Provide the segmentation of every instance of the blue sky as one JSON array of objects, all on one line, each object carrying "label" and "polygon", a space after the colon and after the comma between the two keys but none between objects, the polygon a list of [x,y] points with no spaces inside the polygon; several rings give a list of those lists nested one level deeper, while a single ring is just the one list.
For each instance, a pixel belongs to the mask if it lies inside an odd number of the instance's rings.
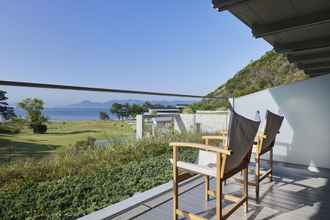
[{"label": "blue sky", "polygon": [[[212,8],[211,1],[168,0],[160,2],[148,0],[132,1],[87,0],[83,1],[46,1],[40,0],[26,1],[13,0],[1,2],[0,25],[0,65],[1,79],[10,80],[68,84],[126,89],[184,93],[203,95],[215,89],[253,59],[256,59],[272,48],[265,41],[254,39],[249,29],[236,18],[227,12],[219,13]],[[50,105],[57,105],[63,103],[72,103],[80,100],[89,99],[96,101],[103,101],[113,98],[139,98],[112,94],[98,94],[74,92],[3,88],[7,90],[12,102],[28,97],[36,97],[43,98]]]}]

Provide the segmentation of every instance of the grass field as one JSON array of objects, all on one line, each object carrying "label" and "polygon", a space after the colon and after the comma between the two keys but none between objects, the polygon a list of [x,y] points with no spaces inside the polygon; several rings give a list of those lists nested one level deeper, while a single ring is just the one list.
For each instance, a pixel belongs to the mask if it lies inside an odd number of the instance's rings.
[{"label": "grass field", "polygon": [[124,136],[128,138],[133,137],[133,126],[124,121],[69,121],[67,122],[54,122],[48,123],[48,130],[46,134],[33,134],[31,129],[25,128],[18,134],[0,134],[0,161],[7,161],[22,158],[41,158],[44,156],[48,155],[57,150],[76,143],[77,141],[84,140],[88,137],[92,137],[98,139],[110,139],[114,137],[120,137]]}]

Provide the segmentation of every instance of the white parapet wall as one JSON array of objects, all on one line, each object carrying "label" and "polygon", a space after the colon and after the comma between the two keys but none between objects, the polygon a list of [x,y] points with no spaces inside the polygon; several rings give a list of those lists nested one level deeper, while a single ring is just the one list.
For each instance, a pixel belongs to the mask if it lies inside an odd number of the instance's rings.
[{"label": "white parapet wall", "polygon": [[287,85],[265,90],[235,99],[235,110],[239,113],[253,119],[257,110],[260,111],[262,119],[264,119],[266,110],[269,110],[275,113],[280,113],[284,115],[285,119],[277,139],[276,145],[274,149],[274,159],[280,161],[305,165],[309,166],[309,168],[317,171],[317,167],[330,168],[330,74],[327,75],[302,81]]},{"label": "white parapet wall", "polygon": [[226,111],[198,111],[194,114],[181,114],[176,117],[174,121],[174,129],[180,132],[192,132],[197,131],[201,133],[215,133],[219,132],[219,131],[227,128],[228,120],[228,112]]},{"label": "white parapet wall", "polygon": [[137,115],[136,118],[136,139],[141,139],[143,136],[143,115]]},{"label": "white parapet wall", "polygon": [[[172,117],[173,125],[175,130],[180,133],[187,132],[211,133],[216,133],[227,128],[228,122],[228,111],[198,111],[194,114],[176,114],[166,115],[167,118]],[[146,118],[155,117],[155,119],[163,115],[157,115],[153,116],[149,115],[138,115],[136,118],[136,139],[140,139],[145,136],[144,134],[145,122],[144,122]]]}]

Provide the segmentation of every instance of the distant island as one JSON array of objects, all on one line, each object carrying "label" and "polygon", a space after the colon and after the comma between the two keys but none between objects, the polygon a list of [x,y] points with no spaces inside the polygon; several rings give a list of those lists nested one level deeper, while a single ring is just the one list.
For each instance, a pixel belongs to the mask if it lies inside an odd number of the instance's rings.
[{"label": "distant island", "polygon": [[[134,104],[141,105],[145,103],[145,100],[133,99],[119,99],[117,100],[113,99],[115,100],[111,100],[104,102],[94,102],[87,100],[81,101],[81,102],[61,107],[64,108],[111,108],[114,103],[122,104],[126,104],[126,103],[130,104]],[[179,100],[170,100],[172,101],[164,100],[154,100],[152,101],[147,101],[152,104],[157,105],[155,104],[166,106],[173,106],[185,104],[183,105],[189,105],[193,103],[193,101]]]}]

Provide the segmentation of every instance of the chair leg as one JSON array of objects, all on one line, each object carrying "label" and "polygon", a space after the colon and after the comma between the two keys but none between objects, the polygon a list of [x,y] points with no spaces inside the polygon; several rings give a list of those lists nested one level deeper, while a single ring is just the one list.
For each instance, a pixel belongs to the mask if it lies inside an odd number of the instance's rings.
[{"label": "chair leg", "polygon": [[248,168],[247,168],[245,169],[244,170],[244,195],[246,199],[245,204],[245,213],[249,212],[248,211]]},{"label": "chair leg", "polygon": [[216,220],[221,220],[222,218],[222,187],[221,170],[221,166],[220,168],[221,160],[221,156],[218,152],[217,156],[216,165],[216,176],[215,181],[216,179]]},{"label": "chair leg", "polygon": [[256,201],[259,202],[259,189],[260,185],[259,187],[260,182],[259,184],[260,174],[260,159],[259,155],[257,155],[256,162],[256,178],[255,176],[256,181],[255,179],[256,185]]},{"label": "chair leg", "polygon": [[271,149],[270,152],[269,156],[270,156],[269,160],[270,172],[269,177],[271,183],[273,180],[272,176],[273,164],[273,149]]},{"label": "chair leg", "polygon": [[173,220],[177,220],[178,218],[177,213],[176,215],[176,211],[178,208],[178,192],[177,185],[173,180]]},{"label": "chair leg", "polygon": [[205,188],[205,196],[204,194],[205,198],[205,201],[208,202],[209,200],[209,193],[208,195],[209,187],[209,176],[205,176],[204,178]]},{"label": "chair leg", "polygon": [[216,180],[216,220],[221,220],[222,218],[222,182],[218,177]]},{"label": "chair leg", "polygon": [[244,174],[244,170],[241,170],[240,173],[241,177],[240,178],[241,181],[240,182],[241,184],[240,185],[241,189],[244,189],[244,176],[245,178]]},{"label": "chair leg", "polygon": [[177,212],[178,206],[178,181],[177,183],[178,177],[178,170],[176,165],[177,155],[177,148],[175,147],[173,147],[173,165],[172,169],[173,175],[173,209],[173,220],[177,220],[178,218]]}]

